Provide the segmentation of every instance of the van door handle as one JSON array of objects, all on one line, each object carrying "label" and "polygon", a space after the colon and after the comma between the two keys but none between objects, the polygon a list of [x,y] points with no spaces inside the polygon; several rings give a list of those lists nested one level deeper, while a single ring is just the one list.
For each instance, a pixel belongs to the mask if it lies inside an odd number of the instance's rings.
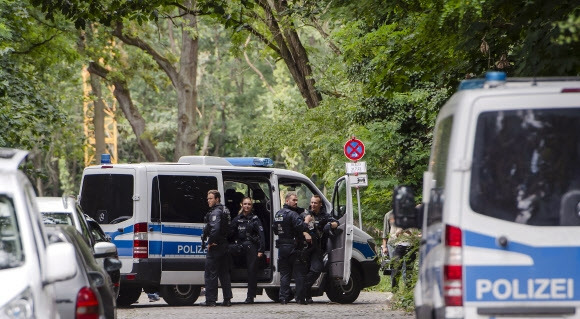
[{"label": "van door handle", "polygon": [[427,240],[423,238],[420,240],[420,245],[425,245],[427,242]]}]

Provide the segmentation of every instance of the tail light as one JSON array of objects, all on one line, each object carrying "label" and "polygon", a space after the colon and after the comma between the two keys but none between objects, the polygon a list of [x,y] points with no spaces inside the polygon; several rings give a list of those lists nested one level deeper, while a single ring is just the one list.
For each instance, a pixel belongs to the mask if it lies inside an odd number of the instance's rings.
[{"label": "tail light", "polygon": [[565,93],[580,93],[580,88],[565,88],[560,92]]},{"label": "tail light", "polygon": [[76,308],[76,314],[75,319],[99,319],[99,301],[94,291],[89,287],[84,287],[77,293]]},{"label": "tail light", "polygon": [[134,230],[133,253],[133,258],[148,258],[148,223],[138,223],[134,225]]},{"label": "tail light", "polygon": [[460,228],[448,225],[446,225],[445,234],[445,260],[443,277],[444,276],[444,290],[445,306],[463,306],[463,294],[462,253],[462,232]]}]

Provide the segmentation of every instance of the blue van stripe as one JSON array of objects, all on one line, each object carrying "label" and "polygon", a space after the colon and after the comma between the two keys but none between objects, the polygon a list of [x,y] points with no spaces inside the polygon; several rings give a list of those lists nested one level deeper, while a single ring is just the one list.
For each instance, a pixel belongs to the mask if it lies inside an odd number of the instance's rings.
[{"label": "blue van stripe", "polygon": [[579,265],[580,257],[580,246],[553,246],[545,247],[533,246],[514,241],[509,241],[507,246],[503,247],[496,243],[496,238],[471,231],[464,231],[464,242],[466,247],[477,247],[501,251],[514,252],[529,256],[533,261],[533,265],[465,265],[465,294],[466,301],[477,302],[502,301],[535,301],[539,302],[580,300],[580,269]]},{"label": "blue van stripe", "polygon": [[373,251],[368,243],[364,243],[353,241],[353,249],[355,249],[359,251],[365,258],[366,259],[374,259],[376,255],[374,251]]}]

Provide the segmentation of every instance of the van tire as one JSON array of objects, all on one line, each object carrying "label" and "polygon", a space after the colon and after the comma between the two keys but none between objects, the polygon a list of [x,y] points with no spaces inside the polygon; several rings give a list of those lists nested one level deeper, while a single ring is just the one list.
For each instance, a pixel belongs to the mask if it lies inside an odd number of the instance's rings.
[{"label": "van tire", "polygon": [[333,302],[344,304],[349,304],[354,302],[358,297],[362,288],[361,285],[362,279],[358,269],[352,266],[350,277],[348,283],[345,285],[341,285],[337,283],[333,280],[329,280],[326,291],[327,297]]},{"label": "van tire", "polygon": [[160,293],[164,300],[171,306],[190,306],[194,304],[198,298],[200,294],[201,290],[201,286],[189,285],[162,285]]},{"label": "van tire", "polygon": [[[275,302],[279,302],[280,301],[279,292],[280,294],[280,289],[278,288],[265,288],[266,295],[273,301]],[[292,290],[290,294],[290,299],[293,299],[294,297],[294,291]]]},{"label": "van tire", "polygon": [[266,295],[273,301],[278,302],[279,302],[279,288],[265,288]]},{"label": "van tire", "polygon": [[117,306],[121,307],[125,307],[129,306],[134,303],[138,300],[142,292],[142,288],[140,286],[127,284],[123,283],[125,284],[120,285],[119,294],[117,298]]}]

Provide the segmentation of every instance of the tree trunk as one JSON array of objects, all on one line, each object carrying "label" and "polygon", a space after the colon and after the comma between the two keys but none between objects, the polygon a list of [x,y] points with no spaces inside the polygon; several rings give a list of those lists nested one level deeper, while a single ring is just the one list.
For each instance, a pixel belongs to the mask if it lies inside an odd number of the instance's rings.
[{"label": "tree trunk", "polygon": [[90,83],[94,98],[93,104],[94,108],[93,123],[94,127],[95,141],[95,154],[97,162],[98,163],[100,159],[100,154],[106,153],[105,134],[104,120],[105,116],[105,111],[104,113],[105,105],[102,98],[101,84],[100,81],[99,76],[93,73],[90,73]]},{"label": "tree trunk", "polygon": [[[165,160],[157,150],[153,142],[150,137],[146,132],[146,128],[145,121],[138,110],[133,103],[127,84],[124,80],[116,78],[112,80],[114,87],[114,95],[127,120],[128,120],[137,138],[138,143],[148,161],[153,162],[157,162]],[[89,65],[88,71],[106,79],[109,71],[92,61]]]},{"label": "tree trunk", "polygon": [[[179,80],[176,86],[178,103],[178,124],[174,155],[175,160],[184,155],[193,155],[195,151],[200,132],[197,128],[197,116],[196,112],[197,106],[197,75],[198,53],[198,37],[194,38],[187,29],[197,29],[197,20],[194,15],[188,14],[183,17],[186,23],[182,28],[182,44],[180,61]],[[195,7],[195,1],[186,0],[184,4],[188,7]]]},{"label": "tree trunk", "polygon": [[[195,153],[199,137],[201,133],[197,128],[197,74],[198,52],[198,39],[191,35],[189,30],[193,29],[197,29],[197,21],[195,16],[180,10],[186,23],[182,28],[182,41],[181,54],[178,72],[169,60],[158,52],[151,46],[142,40],[123,33],[123,23],[118,23],[112,34],[118,38],[126,44],[136,46],[151,56],[170,79],[177,93],[178,112],[176,137],[174,155],[175,160],[184,155],[190,155]],[[185,0],[184,5],[193,11],[195,5],[195,1]]]},{"label": "tree trunk", "polygon": [[274,7],[273,9],[267,0],[257,0],[258,4],[264,9],[265,15],[265,21],[278,47],[280,55],[287,66],[300,92],[309,108],[313,108],[317,107],[322,99],[321,94],[315,89],[315,82],[312,76],[312,72],[306,51],[302,45],[295,28],[294,24],[290,21],[283,29],[280,25],[274,13],[278,13],[288,9],[284,1],[273,1]]},{"label": "tree trunk", "polygon": [[226,134],[226,103],[222,101],[221,104],[221,124],[220,133],[219,135],[215,146],[213,155],[216,156],[221,156],[222,154],[220,153],[222,145],[224,144],[224,142]]}]

